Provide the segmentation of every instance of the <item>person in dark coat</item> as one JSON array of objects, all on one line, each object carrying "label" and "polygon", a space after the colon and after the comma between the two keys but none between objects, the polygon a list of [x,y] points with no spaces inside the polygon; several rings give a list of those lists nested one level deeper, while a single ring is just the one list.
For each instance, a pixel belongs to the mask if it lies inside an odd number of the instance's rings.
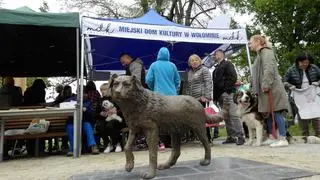
[{"label": "person in dark coat", "polygon": [[213,82],[213,100],[219,103],[219,105],[224,109],[218,113],[227,112],[224,118],[226,125],[227,133],[228,137],[222,144],[236,143],[238,145],[243,145],[245,141],[243,131],[243,127],[240,121],[240,118],[238,114],[236,105],[233,100],[233,94],[236,89],[235,84],[237,80],[237,74],[234,65],[229,61],[225,59],[225,54],[223,50],[215,50],[215,56],[217,63],[216,67],[212,74]]},{"label": "person in dark coat", "polygon": [[[100,88],[102,96],[99,101],[97,108],[98,119],[97,126],[98,135],[103,139],[104,144],[105,148],[104,153],[108,153],[113,151],[117,152],[121,152],[122,151],[122,147],[123,141],[122,143],[121,129],[125,127],[126,127],[125,121],[120,109],[118,105],[112,101],[111,97],[107,97],[108,85],[108,83],[103,83]],[[113,114],[117,114],[117,116],[121,118],[120,122],[119,119],[113,119],[107,120],[108,117],[112,115]],[[108,104],[110,104],[114,106],[114,108],[108,109],[102,106],[107,103],[105,102],[106,100]]]},{"label": "person in dark coat", "polygon": [[45,104],[46,100],[45,102],[46,90],[45,92],[46,86],[43,80],[41,79],[36,79],[33,83],[31,87],[28,87],[24,94],[24,105],[33,106],[37,105],[41,105]]},{"label": "person in dark coat", "polygon": [[[96,145],[96,142],[94,137],[94,133],[92,125],[92,105],[91,101],[87,98],[87,92],[86,88],[84,88],[83,99],[83,114],[82,125],[83,131],[86,137],[87,142],[87,146],[91,149],[91,153],[94,154],[99,154],[99,151]],[[73,123],[73,119],[71,118],[67,121],[66,130],[67,134],[70,145],[69,146],[69,151],[66,156],[72,156],[73,154],[73,144],[74,140],[73,136],[74,134]],[[76,101],[78,97],[74,96],[73,96],[68,99],[65,100],[65,102]]]},{"label": "person in dark coat", "polygon": [[4,103],[0,105],[1,106],[9,106],[7,107],[16,106],[20,106],[22,103],[23,98],[22,95],[22,89],[19,87],[14,85],[14,78],[12,77],[5,77],[4,80],[3,87],[1,87],[0,91],[0,95],[1,103]]},{"label": "person in dark coat", "polygon": [[[298,89],[302,89],[306,88],[310,86],[319,86],[320,82],[320,68],[314,64],[313,65],[314,60],[312,56],[308,53],[304,52],[297,57],[294,65],[289,68],[284,78],[284,84],[287,89],[293,90]],[[302,135],[306,137],[310,135],[309,132],[309,125],[312,121],[313,128],[316,136],[320,138],[320,118],[310,119],[303,119],[299,118],[299,125],[302,131]]]}]

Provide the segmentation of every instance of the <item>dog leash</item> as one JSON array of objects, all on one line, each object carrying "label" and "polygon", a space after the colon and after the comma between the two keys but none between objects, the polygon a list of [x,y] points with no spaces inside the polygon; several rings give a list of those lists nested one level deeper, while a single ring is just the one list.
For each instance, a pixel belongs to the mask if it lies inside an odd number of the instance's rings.
[{"label": "dog leash", "polygon": [[269,110],[271,114],[272,118],[272,134],[274,138],[277,138],[276,129],[275,120],[275,116],[273,108],[273,99],[272,90],[270,89],[268,93],[269,106]]}]

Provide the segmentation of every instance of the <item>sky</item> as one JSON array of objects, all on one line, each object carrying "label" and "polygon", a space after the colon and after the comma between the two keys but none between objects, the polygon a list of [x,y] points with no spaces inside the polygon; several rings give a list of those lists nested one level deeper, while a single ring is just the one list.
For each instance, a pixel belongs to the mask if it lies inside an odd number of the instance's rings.
[{"label": "sky", "polygon": [[[27,6],[32,9],[39,12],[39,8],[42,4],[43,0],[3,0],[2,3],[2,7],[5,8],[10,9],[14,9],[23,6]],[[252,24],[252,20],[251,22],[252,17],[247,15],[240,15],[232,11],[228,11],[228,16],[233,18],[243,27],[247,24]],[[65,12],[65,11],[63,4],[61,4],[61,1],[57,0],[46,0],[48,4],[50,12]],[[129,5],[134,3],[134,0],[115,0],[115,2],[118,2],[124,4]],[[214,12],[214,15],[219,15],[220,13],[221,12],[218,11]]]},{"label": "sky", "polygon": [[[39,11],[39,7],[42,5],[43,1],[44,0],[3,0],[2,3],[2,7],[5,8],[10,9],[14,9],[23,6],[27,6],[32,9],[36,11]],[[52,12],[60,12],[65,11],[60,7],[64,7],[63,6],[59,0],[46,0],[48,4],[51,13]],[[115,2],[121,2],[121,3],[130,5],[130,4],[134,3],[134,0],[115,0]]]}]

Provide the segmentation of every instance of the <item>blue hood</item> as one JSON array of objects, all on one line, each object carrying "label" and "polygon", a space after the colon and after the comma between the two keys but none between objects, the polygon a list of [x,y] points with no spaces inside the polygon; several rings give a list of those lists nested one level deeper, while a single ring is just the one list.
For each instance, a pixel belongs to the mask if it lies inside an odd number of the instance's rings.
[{"label": "blue hood", "polygon": [[159,61],[170,61],[170,55],[169,51],[166,47],[162,47],[159,51],[158,53],[157,60],[157,61],[161,60]]}]

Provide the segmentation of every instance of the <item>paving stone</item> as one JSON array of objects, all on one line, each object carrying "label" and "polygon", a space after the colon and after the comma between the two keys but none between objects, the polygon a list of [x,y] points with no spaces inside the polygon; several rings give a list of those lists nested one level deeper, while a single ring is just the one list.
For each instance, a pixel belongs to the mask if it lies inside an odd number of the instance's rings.
[{"label": "paving stone", "polygon": [[[157,176],[153,179],[170,180],[213,180],[217,179],[222,180],[226,179],[227,180],[256,180],[254,179],[266,180],[289,179],[307,177],[318,174],[317,173],[294,168],[287,167],[252,161],[238,158],[226,157],[219,157],[214,159],[210,165],[206,166],[200,166],[198,161],[190,161],[178,162],[176,166],[166,170],[157,171]],[[132,180],[140,179],[138,174],[142,171],[147,171],[147,166],[143,166],[141,167],[137,167],[130,173],[126,172],[122,170],[104,171],[100,171],[88,173],[78,174],[71,176],[69,180]]]}]

